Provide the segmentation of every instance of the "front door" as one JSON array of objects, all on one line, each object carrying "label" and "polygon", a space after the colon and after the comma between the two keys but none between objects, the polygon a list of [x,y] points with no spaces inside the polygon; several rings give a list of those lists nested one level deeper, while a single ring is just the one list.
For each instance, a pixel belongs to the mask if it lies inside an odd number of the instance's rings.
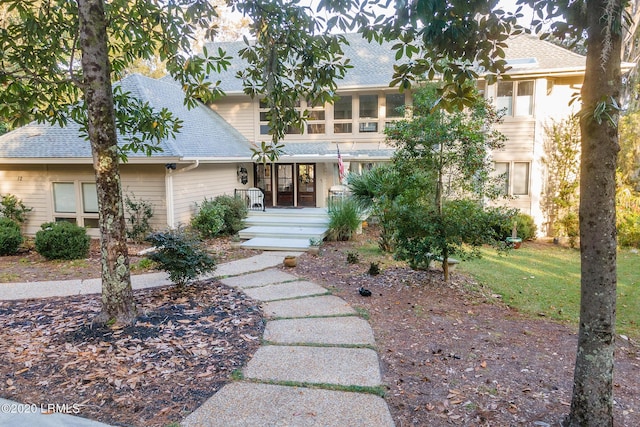
[{"label": "front door", "polygon": [[315,172],[315,164],[297,164],[297,181],[298,185],[297,202],[297,206],[312,207],[316,206]]},{"label": "front door", "polygon": [[294,196],[293,164],[277,164],[276,172],[277,190],[276,206],[294,206]]},{"label": "front door", "polygon": [[264,202],[266,207],[270,207],[273,206],[272,176],[272,164],[255,164],[255,175],[256,179],[255,186],[263,190],[264,194]]}]

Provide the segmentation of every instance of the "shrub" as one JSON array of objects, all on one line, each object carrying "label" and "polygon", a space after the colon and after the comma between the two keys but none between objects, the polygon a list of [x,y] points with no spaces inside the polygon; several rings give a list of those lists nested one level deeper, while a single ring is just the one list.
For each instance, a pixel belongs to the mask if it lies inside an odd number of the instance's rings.
[{"label": "shrub", "polygon": [[235,234],[243,228],[243,220],[247,215],[247,210],[244,201],[227,195],[222,195],[212,199],[205,199],[199,206],[197,204],[198,212],[192,220],[191,225],[203,238],[213,237],[217,235],[231,235]]},{"label": "shrub", "polygon": [[90,242],[90,238],[86,233],[86,229],[65,221],[45,223],[41,225],[41,230],[36,233],[35,242],[36,251],[48,259],[63,259],[68,260],[85,258],[89,255]]},{"label": "shrub", "polygon": [[224,227],[224,216],[227,209],[225,205],[217,204],[212,200],[205,199],[202,204],[198,206],[199,209],[197,214],[191,219],[191,227],[203,238],[208,238],[213,237],[221,233]]},{"label": "shrub", "polygon": [[371,262],[368,270],[368,274],[372,276],[376,276],[380,274],[380,266],[378,262]]},{"label": "shrub", "polygon": [[497,227],[499,231],[498,232],[502,240],[512,236],[513,223],[516,222],[516,226],[517,236],[523,240],[532,240],[536,238],[537,234],[537,227],[532,216],[519,212],[514,215],[511,221],[500,224]]},{"label": "shrub", "polygon": [[348,251],[347,254],[347,263],[350,264],[355,264],[359,263],[359,256],[357,252],[352,251]]},{"label": "shrub", "polygon": [[2,199],[0,202],[0,217],[8,218],[14,221],[19,224],[25,223],[27,214],[32,211],[32,208],[25,206],[22,201],[15,196],[10,194],[2,197]]},{"label": "shrub", "polygon": [[523,240],[534,240],[537,235],[537,226],[534,221],[533,217],[527,214],[521,213],[516,214],[517,228],[517,232],[518,236]]},{"label": "shrub", "polygon": [[180,226],[179,228],[151,234],[145,239],[157,248],[157,251],[152,253],[149,258],[157,263],[161,269],[167,272],[171,280],[177,285],[181,287],[199,275],[213,271],[216,265],[215,261],[204,249],[200,240],[194,234],[187,231]]},{"label": "shrub", "polygon": [[579,222],[578,215],[573,212],[567,212],[567,214],[561,218],[558,222],[561,226],[568,237],[571,248],[575,248],[577,243],[577,239],[579,235]]},{"label": "shrub", "polygon": [[227,208],[224,213],[224,226],[221,234],[226,235],[231,235],[235,234],[243,228],[243,221],[247,215],[247,208],[244,200],[226,195],[223,195],[215,197],[214,202]]},{"label": "shrub", "polygon": [[149,221],[153,215],[153,210],[152,205],[148,202],[143,200],[139,200],[132,194],[131,196],[127,195],[125,196],[124,203],[128,214],[127,223],[127,238],[137,243],[141,243],[152,230]]},{"label": "shrub", "polygon": [[331,240],[344,241],[350,240],[354,232],[357,230],[361,223],[360,217],[361,213],[359,208],[356,202],[350,198],[345,198],[341,203],[337,204],[331,209],[329,211],[329,216],[328,235]]},{"label": "shrub", "polygon": [[640,213],[627,212],[619,216],[617,228],[618,232],[618,242],[621,247],[633,247],[640,248]]},{"label": "shrub", "polygon": [[19,246],[23,243],[23,239],[19,224],[8,218],[0,218],[0,255],[12,255],[17,253]]}]

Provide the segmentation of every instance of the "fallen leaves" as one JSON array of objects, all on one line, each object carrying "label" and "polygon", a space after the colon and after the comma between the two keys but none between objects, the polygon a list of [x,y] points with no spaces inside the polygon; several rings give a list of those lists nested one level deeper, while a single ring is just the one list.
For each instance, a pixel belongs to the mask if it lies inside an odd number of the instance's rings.
[{"label": "fallen leaves", "polygon": [[2,397],[24,402],[45,403],[84,403],[79,415],[108,423],[146,426],[165,425],[180,419],[220,388],[230,377],[231,372],[243,366],[257,348],[263,327],[262,317],[257,304],[242,294],[211,280],[194,284],[181,291],[172,287],[136,292],[136,300],[140,315],[136,326],[120,328],[93,328],[90,321],[99,311],[99,297],[91,296],[8,302],[0,302],[0,350],[4,362],[0,367],[0,392]]}]

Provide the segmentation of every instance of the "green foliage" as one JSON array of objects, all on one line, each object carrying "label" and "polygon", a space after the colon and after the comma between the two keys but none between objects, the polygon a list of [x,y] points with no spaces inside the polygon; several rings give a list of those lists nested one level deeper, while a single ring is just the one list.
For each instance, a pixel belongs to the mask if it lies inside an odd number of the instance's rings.
[{"label": "green foliage", "polygon": [[127,237],[137,243],[141,243],[152,230],[151,226],[149,222],[153,215],[153,209],[151,203],[143,200],[138,200],[133,193],[131,196],[127,195],[125,196],[124,203],[128,216],[127,223]]},{"label": "green foliage", "polygon": [[0,202],[0,217],[8,218],[18,223],[18,224],[22,224],[26,221],[26,217],[28,213],[32,211],[32,208],[28,207],[19,199],[14,195],[8,194],[3,196]]},{"label": "green foliage", "polygon": [[391,252],[394,246],[393,239],[393,228],[392,224],[393,220],[394,212],[392,208],[396,199],[403,191],[403,183],[400,172],[396,168],[391,165],[381,165],[364,172],[360,175],[353,174],[349,175],[348,182],[348,186],[351,192],[352,199],[359,205],[362,210],[368,211],[377,218],[380,225],[380,235],[378,243],[380,249],[386,252]]},{"label": "green foliage", "polygon": [[564,216],[560,218],[558,222],[564,231],[569,240],[569,243],[572,248],[575,248],[577,243],[577,239],[579,235],[579,222],[578,215],[573,212],[567,212]]},{"label": "green foliage", "polygon": [[640,111],[635,111],[622,117],[620,121],[620,134],[619,138],[620,146],[620,150],[618,154],[618,160],[617,164],[620,181],[623,186],[627,186],[636,192],[640,192]]},{"label": "green foliage", "polygon": [[200,233],[202,237],[207,238],[219,235],[234,235],[243,228],[243,220],[247,215],[247,209],[245,203],[240,199],[226,195],[221,195],[211,199],[205,199],[199,206],[197,204],[198,212],[191,221],[191,226]]},{"label": "green foliage", "polygon": [[578,210],[579,165],[580,161],[580,129],[577,117],[571,117],[558,121],[553,121],[544,128],[546,133],[544,142],[546,155],[543,159],[547,172],[546,186],[541,204],[548,220],[549,232],[555,235],[568,235],[569,230],[564,228],[562,220],[570,213],[576,214]]},{"label": "green foliage", "polygon": [[191,227],[199,233],[202,238],[208,238],[213,237],[221,233],[224,227],[224,216],[227,209],[224,205],[215,203],[213,200],[206,199],[199,205],[197,205],[198,211],[191,221]]},{"label": "green foliage", "polygon": [[328,236],[330,240],[343,241],[350,240],[354,232],[357,230],[361,223],[361,211],[357,203],[352,199],[347,197],[342,202],[335,205],[329,212]]},{"label": "green foliage", "polygon": [[41,224],[41,229],[36,233],[35,242],[36,251],[48,259],[60,259],[69,260],[85,258],[89,255],[90,238],[87,234],[85,229],[74,224],[64,221]]},{"label": "green foliage", "polygon": [[[476,248],[483,244],[490,243],[502,247],[497,230],[514,214],[504,209],[486,208],[478,200],[498,198],[501,184],[491,177],[492,165],[489,152],[503,146],[504,136],[491,127],[501,119],[492,106],[479,96],[463,111],[453,108],[451,112],[432,108],[437,102],[437,85],[426,85],[414,94],[413,116],[409,119],[399,121],[385,131],[388,139],[397,146],[393,161],[397,178],[394,186],[398,191],[386,206],[386,218],[394,232],[396,258],[407,260],[411,266],[425,266],[435,256],[441,257],[446,265],[449,256],[455,254],[470,256],[477,254]],[[449,271],[445,269],[445,281]]]},{"label": "green foliage", "polygon": [[618,232],[618,242],[621,247],[631,247],[640,248],[640,213],[636,212],[628,212],[618,218],[618,224],[617,228]]},{"label": "green foliage", "polygon": [[515,221],[517,236],[515,237],[521,238],[523,241],[528,240],[534,240],[537,235],[537,227],[532,216],[521,212],[517,212],[506,222],[498,225],[496,229],[500,240],[504,240],[508,237],[512,237],[513,226]]},{"label": "green foliage", "polygon": [[180,227],[180,228],[153,233],[148,236],[146,240],[155,246],[157,250],[149,255],[149,258],[158,264],[159,268],[167,272],[171,280],[178,286],[183,286],[201,274],[205,274],[214,270],[217,262],[205,251],[200,240],[195,235]]},{"label": "green foliage", "polygon": [[360,259],[360,258],[358,253],[354,251],[348,251],[347,254],[347,263],[350,264],[355,264],[359,263]]},{"label": "green foliage", "polygon": [[[472,274],[475,279],[489,288],[491,292],[502,296],[502,301],[509,306],[537,318],[542,314],[547,318],[568,321],[577,328],[579,322],[580,308],[580,251],[552,244],[540,245],[524,245],[519,249],[511,252],[506,256],[496,253],[489,248],[481,248],[482,257],[461,263],[456,269]],[[637,290],[640,279],[640,254],[626,250],[618,251],[617,261],[618,281],[617,291],[618,301],[616,320],[616,333],[625,334],[637,340],[640,336],[640,294]]]},{"label": "green foliage", "polygon": [[12,255],[16,253],[23,242],[23,238],[21,234],[20,226],[14,220],[7,218],[0,218],[0,255]]},{"label": "green foliage", "polygon": [[372,276],[376,276],[380,274],[381,270],[380,271],[380,266],[379,262],[371,262],[368,270],[368,274]]}]

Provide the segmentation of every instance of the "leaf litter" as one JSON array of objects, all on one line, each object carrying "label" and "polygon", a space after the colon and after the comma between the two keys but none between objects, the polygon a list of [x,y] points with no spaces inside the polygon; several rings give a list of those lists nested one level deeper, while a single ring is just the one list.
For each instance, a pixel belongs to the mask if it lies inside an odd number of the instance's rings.
[{"label": "leaf litter", "polygon": [[40,405],[55,404],[80,405],[79,416],[121,426],[162,426],[178,421],[194,410],[230,380],[232,372],[246,364],[259,345],[264,323],[258,303],[212,279],[195,283],[182,290],[170,287],[135,292],[139,316],[136,325],[122,328],[96,327],[90,321],[100,310],[99,296],[80,296],[34,300],[0,302],[0,351],[4,360],[0,367],[0,396],[24,403]]}]

